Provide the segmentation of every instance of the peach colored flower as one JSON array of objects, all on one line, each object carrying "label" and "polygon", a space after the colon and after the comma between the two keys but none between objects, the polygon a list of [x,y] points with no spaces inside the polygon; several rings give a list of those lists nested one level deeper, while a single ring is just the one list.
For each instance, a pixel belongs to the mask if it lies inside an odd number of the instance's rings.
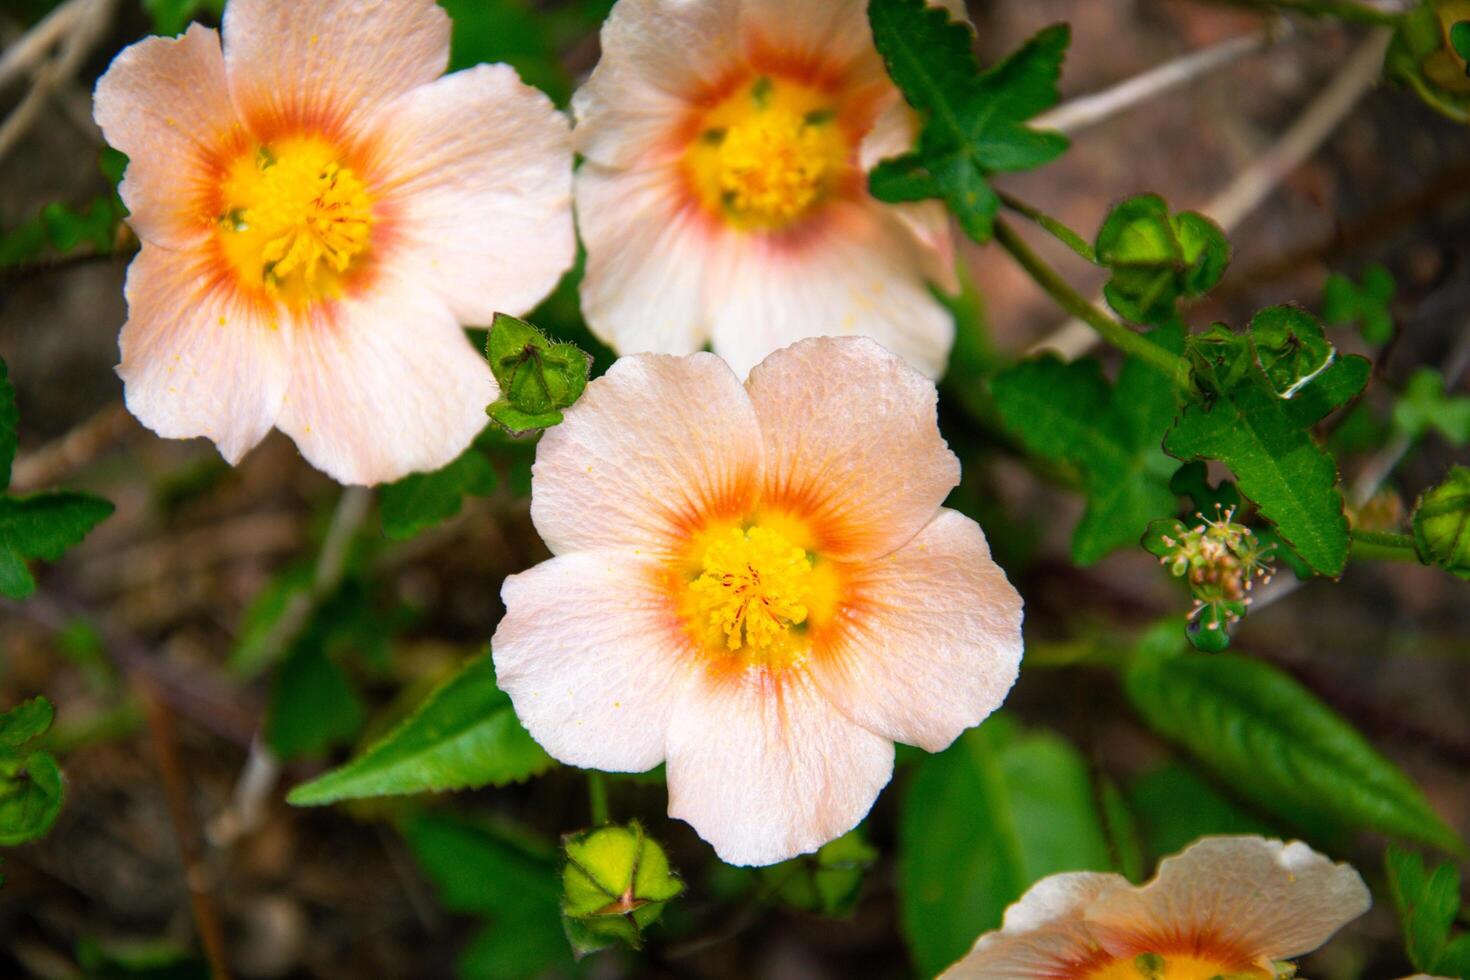
[{"label": "peach colored flower", "polygon": [[194,24],[179,39],[149,38],[123,50],[97,85],[94,114],[109,143],[131,157],[121,192],[142,247],[127,273],[128,318],[120,338],[127,407],[146,425],[166,437],[207,436],[234,463],[276,426],[290,435],[308,460],[343,483],[375,483],[444,464],[461,452],[485,422],[484,407],[498,395],[487,365],[464,337],[460,323],[488,323],[495,311],[523,312],[549,291],[574,258],[568,125],[546,97],[524,85],[507,65],[480,66],[440,78],[449,61],[450,21],[432,0],[230,0],[220,35]]},{"label": "peach colored flower", "polygon": [[731,864],[768,864],[813,850],[857,825],[891,776],[894,740],[937,751],[996,709],[1015,680],[1022,651],[1020,598],[993,560],[979,525],[940,504],[959,479],[959,464],[938,433],[934,383],[868,339],[828,338],[802,341],[767,357],[742,385],[724,361],[710,354],[629,356],[618,361],[541,441],[533,473],[532,518],[555,557],[504,583],[506,611],[492,644],[498,678],[530,732],[553,756],[572,765],[616,771],[643,771],[666,761],[671,815],[686,820]]},{"label": "peach colored flower", "polygon": [[[592,329],[620,352],[688,353],[710,344],[742,378],[768,353],[802,338],[821,334],[869,336],[932,376],[942,373],[953,338],[952,319],[929,292],[929,281],[953,287],[953,247],[948,219],[938,201],[889,207],[867,193],[867,173],[878,161],[911,148],[915,131],[913,114],[889,80],[874,45],[863,0],[619,0],[602,30],[602,60],[574,99],[574,146],[586,158],[575,179],[578,219],[587,254],[582,306]],[[965,16],[960,0],[944,0],[955,16]]]},{"label": "peach colored flower", "polygon": [[1346,864],[1335,864],[1300,842],[1285,843],[1253,836],[1205,838],[1160,864],[1156,878],[1138,888],[1119,875],[1081,872],[1052,875],[1038,882],[1006,912],[1002,929],[981,936],[970,953],[942,975],[949,980],[1209,980],[1216,977],[1269,980],[1278,974],[1275,963],[1309,953],[1370,907],[1370,896],[1358,873]]}]

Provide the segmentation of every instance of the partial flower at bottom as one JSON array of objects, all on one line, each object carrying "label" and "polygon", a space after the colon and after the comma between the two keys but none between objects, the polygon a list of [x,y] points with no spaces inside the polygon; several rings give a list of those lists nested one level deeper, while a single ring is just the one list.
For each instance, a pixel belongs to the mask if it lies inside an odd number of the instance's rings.
[{"label": "partial flower at bottom", "polygon": [[1020,597],[994,562],[978,524],[940,504],[958,481],[960,467],[938,432],[934,383],[870,340],[827,338],[803,341],[763,360],[743,385],[715,355],[636,355],[619,360],[541,441],[533,473],[532,518],[555,557],[504,583],[505,614],[492,643],[497,675],[531,734],[555,757],[574,766],[640,772],[666,761],[671,815],[688,821],[729,864],[769,864],[814,850],[857,825],[891,775],[895,740],[937,752],[1000,705],[1016,677],[1022,650]]},{"label": "partial flower at bottom", "polygon": [[[953,246],[949,220],[939,202],[885,205],[868,194],[867,173],[882,159],[911,149],[916,117],[889,79],[872,39],[865,0],[619,0],[601,32],[602,60],[574,99],[574,147],[585,159],[576,177],[577,216],[588,257],[581,301],[590,327],[619,352],[688,353],[709,345],[743,378],[766,354],[807,336],[868,336],[935,378],[943,371],[953,338],[952,319],[930,292],[929,282],[952,285]],[[952,15],[964,17],[963,2],[944,0]]]},{"label": "partial flower at bottom", "polygon": [[126,405],[144,424],[165,437],[207,436],[233,464],[276,426],[291,436],[309,462],[343,483],[373,484],[444,465],[460,453],[485,423],[484,407],[498,396],[489,367],[466,339],[460,324],[488,324],[495,312],[525,312],[550,290],[574,258],[568,123],[545,96],[523,84],[508,65],[480,66],[441,78],[449,60],[450,18],[431,0],[230,0],[222,35],[194,24],[178,39],[149,38],[123,50],[97,85],[94,114],[108,141],[131,158],[120,190],[143,248],[130,267],[126,287],[129,315],[120,337]]},{"label": "partial flower at bottom", "polygon": [[970,953],[942,975],[942,980],[1264,980],[1293,975],[1286,961],[1314,950],[1370,907],[1370,894],[1356,871],[1344,864],[1335,864],[1302,843],[1243,836],[1203,838],[1180,854],[1161,861],[1156,877],[1144,886],[1134,886],[1120,875],[1082,872],[1058,874],[1041,880],[1007,910],[1002,929],[981,936]]}]

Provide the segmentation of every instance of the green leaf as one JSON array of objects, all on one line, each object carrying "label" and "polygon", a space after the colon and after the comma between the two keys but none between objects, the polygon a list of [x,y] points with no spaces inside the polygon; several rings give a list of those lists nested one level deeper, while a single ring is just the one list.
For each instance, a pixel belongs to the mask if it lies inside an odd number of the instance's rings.
[{"label": "green leaf", "polygon": [[1412,518],[1415,548],[1422,562],[1440,567],[1461,577],[1470,578],[1470,468],[1455,466],[1445,480],[1422,495],[1416,505]]},{"label": "green leaf", "polygon": [[381,488],[379,499],[381,519],[385,535],[394,540],[405,540],[458,514],[465,496],[482,496],[490,493],[496,485],[496,474],[489,460],[477,445],[473,445],[457,458],[439,470],[427,473],[415,473]]},{"label": "green leaf", "polygon": [[49,831],[61,809],[64,793],[61,773],[55,759],[47,753],[37,752],[20,759],[12,758],[0,759],[0,846],[16,846],[43,836]]},{"label": "green leaf", "polygon": [[1070,144],[1063,135],[1029,129],[1023,123],[1058,102],[1057,82],[1071,34],[1065,24],[1046,28],[1001,63],[981,73],[972,49],[974,35],[967,24],[951,20],[947,11],[920,0],[871,0],[868,10],[875,42],[893,80],[923,120],[916,150],[880,164],[870,177],[870,191],[881,200],[896,202],[935,197],[945,200],[967,234],[980,243],[990,239],[1000,200],[986,179],[995,173],[1031,169],[1058,158]]},{"label": "green leaf", "polygon": [[1302,411],[1293,412],[1290,401],[1277,397],[1254,364],[1241,372],[1227,344],[1213,348],[1205,357],[1219,355],[1209,369],[1208,384],[1231,384],[1210,402],[1189,404],[1165,437],[1163,450],[1183,461],[1217,459],[1232,468],[1240,491],[1251,499],[1294,551],[1320,573],[1335,577],[1344,569],[1349,551],[1348,527],[1334,459],[1319,446],[1302,424]]},{"label": "green leaf", "polygon": [[343,669],[329,657],[316,631],[308,629],[294,645],[277,672],[265,725],[266,741],[278,757],[285,760],[321,756],[333,747],[351,740],[364,722],[363,705]]},{"label": "green leaf", "polygon": [[8,487],[11,479],[11,467],[17,450],[19,417],[14,388],[8,377],[8,369],[5,361],[0,358],[0,491]]},{"label": "green leaf", "polygon": [[571,94],[571,78],[559,61],[547,23],[548,13],[534,10],[528,0],[438,0],[453,21],[449,71],[453,72],[479,64],[505,63],[514,67],[525,82],[543,90],[559,105],[565,105]]},{"label": "green leaf", "polygon": [[866,871],[878,860],[879,851],[866,842],[859,827],[824,845],[815,853],[757,870],[761,880],[783,904],[803,911],[828,916],[846,916],[852,912],[860,893]]},{"label": "green leaf", "polygon": [[1395,324],[1390,307],[1395,297],[1397,289],[1393,276],[1384,266],[1375,263],[1364,269],[1361,287],[1345,276],[1330,274],[1324,286],[1323,307],[1323,319],[1330,324],[1340,326],[1357,323],[1363,340],[1374,345],[1384,345],[1395,335]]},{"label": "green leaf", "polygon": [[1437,370],[1421,367],[1410,379],[1393,410],[1393,424],[1398,431],[1412,440],[1417,440],[1433,428],[1455,447],[1470,443],[1470,397],[1449,397],[1446,393],[1444,378]]},{"label": "green leaf", "polygon": [[[991,387],[999,414],[1031,454],[1076,466],[1089,502],[1071,542],[1074,559],[1083,565],[1096,562],[1112,550],[1136,542],[1152,519],[1175,511],[1176,499],[1167,482],[1176,468],[1160,448],[1161,437],[1178,409],[1174,381],[1144,362],[1133,359],[1126,360],[1115,388],[1107,383],[1095,358],[1067,363],[1050,354],[1021,363],[993,378]],[[1170,326],[1148,335],[1153,342],[1177,352],[1181,343],[1179,328]]]},{"label": "green leaf", "polygon": [[1098,263],[1112,270],[1112,278],[1103,291],[1110,306],[1125,318],[1140,323],[1161,323],[1173,318],[1179,298],[1198,296],[1216,286],[1230,260],[1230,245],[1222,230],[1213,221],[1195,211],[1171,215],[1165,201],[1157,195],[1147,194],[1126,199],[1111,210],[1098,232],[1095,247]]},{"label": "green leaf", "polygon": [[1126,795],[1131,809],[1137,816],[1150,854],[1155,858],[1177,853],[1199,838],[1206,836],[1248,834],[1280,837],[1280,831],[1249,813],[1188,767],[1178,762],[1170,762],[1136,778],[1128,787]]},{"label": "green leaf", "polygon": [[180,33],[203,12],[208,12],[217,20],[222,16],[224,0],[142,0],[142,6],[152,20],[155,33],[167,36],[173,36]]},{"label": "green leaf", "polygon": [[36,697],[25,701],[0,715],[0,755],[9,749],[18,748],[28,741],[42,734],[50,728],[54,717],[54,707],[46,697]]},{"label": "green leaf", "polygon": [[1443,954],[1449,942],[1451,929],[1461,905],[1459,872],[1452,863],[1439,864],[1431,871],[1427,871],[1423,859],[1418,855],[1391,846],[1384,855],[1390,889],[1404,935],[1409,958],[1416,968],[1426,973],[1439,973],[1442,969]]},{"label": "green leaf", "polygon": [[979,933],[999,926],[1005,908],[1041,877],[1063,871],[1109,869],[1110,858],[1087,767],[1079,752],[1061,737],[1048,732],[1021,733],[1002,714],[965,733],[945,752],[922,760],[902,802],[899,832],[899,882],[902,925],[918,973],[931,977],[966,953]]},{"label": "green leaf", "polygon": [[0,497],[0,593],[20,600],[34,591],[35,583],[26,566],[26,561],[33,559],[57,561],[67,548],[79,543],[92,528],[111,514],[115,508],[109,501],[82,493],[55,491],[20,497]]},{"label": "green leaf", "polygon": [[489,918],[489,922],[460,956],[458,973],[468,980],[501,980],[536,977],[553,968],[572,965],[561,923],[560,880],[554,854],[513,838],[509,833],[489,825],[470,823],[440,814],[424,813],[409,821],[404,830],[405,838],[423,870],[436,887],[442,903],[449,911]]},{"label": "green leaf", "polygon": [[1327,369],[1336,356],[1335,348],[1327,339],[1322,325],[1314,315],[1299,307],[1280,305],[1261,310],[1250,322],[1249,327],[1252,349],[1256,364],[1274,392],[1284,399],[1290,399]]},{"label": "green leaf", "polygon": [[508,697],[497,688],[492,660],[488,654],[477,657],[439,687],[404,721],[348,764],[294,789],[287,799],[292,805],[321,805],[346,799],[505,785],[542,773],[554,763],[521,727]]},{"label": "green leaf", "polygon": [[1124,677],[1128,699],[1153,730],[1186,748],[1235,791],[1267,811],[1301,823],[1324,819],[1346,831],[1370,830],[1423,842],[1459,853],[1465,848],[1457,834],[1435,813],[1418,789],[1345,721],[1284,673],[1261,661],[1230,654],[1184,656],[1139,656]]},{"label": "green leaf", "polygon": [[1460,21],[1453,24],[1449,29],[1448,36],[1450,47],[1462,61],[1470,61],[1470,21]]},{"label": "green leaf", "polygon": [[1287,413],[1297,425],[1305,429],[1315,425],[1359,395],[1366,386],[1371,376],[1372,363],[1358,354],[1338,357],[1310,383],[1299,390],[1286,404]]},{"label": "green leaf", "polygon": [[491,418],[514,435],[560,423],[562,410],[573,404],[585,389],[591,365],[591,357],[571,343],[554,343],[528,322],[497,313],[488,335],[486,355],[500,388],[500,398],[486,410]]}]

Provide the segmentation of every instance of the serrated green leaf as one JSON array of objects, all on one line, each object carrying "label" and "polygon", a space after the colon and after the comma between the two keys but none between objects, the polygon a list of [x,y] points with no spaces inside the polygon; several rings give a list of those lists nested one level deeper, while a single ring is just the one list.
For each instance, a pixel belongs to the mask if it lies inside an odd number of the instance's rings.
[{"label": "serrated green leaf", "polygon": [[1470,397],[1447,395],[1443,375],[1431,368],[1421,368],[1413,374],[1393,409],[1393,424],[1398,431],[1412,440],[1419,439],[1432,429],[1437,431],[1453,445],[1460,446],[1470,442]]},{"label": "serrated green leaf", "polygon": [[1287,413],[1299,427],[1309,428],[1344,406],[1362,392],[1371,377],[1372,363],[1357,354],[1338,357],[1309,383],[1300,389],[1286,404]]},{"label": "serrated green leaf", "polygon": [[16,846],[43,836],[49,831],[61,809],[64,793],[61,772],[54,758],[47,753],[37,752],[20,759],[0,759],[0,846]]},{"label": "serrated green leaf", "polygon": [[1322,325],[1315,316],[1300,307],[1280,305],[1260,310],[1250,322],[1249,329],[1252,352],[1257,366],[1275,393],[1284,399],[1290,399],[1327,369],[1336,357],[1335,348],[1327,339]]},{"label": "serrated green leaf", "polygon": [[979,933],[999,926],[1005,908],[1041,877],[1063,871],[1109,869],[1110,858],[1086,763],[1069,742],[1049,732],[1019,733],[1003,714],[964,734],[946,752],[927,758],[919,765],[902,803],[899,832],[899,881],[901,924],[918,973],[931,977],[966,953]]},{"label": "serrated green leaf", "polygon": [[1425,973],[1439,973],[1443,967],[1442,958],[1450,939],[1451,929],[1461,905],[1459,872],[1452,863],[1443,863],[1428,871],[1420,855],[1390,847],[1384,857],[1391,892],[1405,939],[1406,949],[1414,966]]},{"label": "serrated green leaf", "polygon": [[413,474],[380,488],[379,507],[384,533],[393,540],[405,540],[458,514],[466,496],[482,496],[492,492],[496,484],[496,471],[478,446],[473,445],[451,463],[437,471]]},{"label": "serrated green leaf", "polygon": [[11,467],[17,450],[19,417],[14,388],[8,377],[8,369],[5,361],[0,358],[0,490],[8,488],[11,480]]},{"label": "serrated green leaf", "polygon": [[1249,372],[1225,393],[1208,404],[1190,403],[1164,439],[1164,450],[1182,461],[1214,459],[1225,463],[1234,472],[1240,491],[1257,505],[1262,515],[1273,522],[1284,540],[1319,573],[1336,577],[1346,565],[1349,548],[1348,530],[1335,460],[1316,443],[1288,408],[1289,402],[1277,397],[1255,370]]},{"label": "serrated green leaf", "polygon": [[1094,249],[1098,262],[1112,271],[1112,277],[1103,292],[1108,302],[1122,317],[1140,323],[1162,323],[1175,316],[1178,299],[1200,295],[1217,285],[1231,257],[1228,239],[1216,224],[1203,215],[1191,211],[1172,216],[1165,201],[1157,195],[1147,194],[1126,199],[1111,210],[1099,230]]},{"label": "serrated green leaf", "polygon": [[435,690],[407,719],[349,763],[293,790],[287,801],[298,806],[321,805],[346,799],[504,785],[523,780],[546,770],[554,763],[521,727],[508,698],[496,685],[493,663],[487,654],[477,657]]},{"label": "serrated green leaf", "polygon": [[20,600],[34,591],[35,584],[25,564],[29,560],[57,561],[66,549],[80,542],[93,527],[112,514],[114,507],[110,502],[86,494],[63,491],[54,491],[19,497],[0,496],[0,593]]},{"label": "serrated green leaf", "polygon": [[[1017,365],[993,378],[990,386],[1003,420],[1032,454],[1077,466],[1088,498],[1087,511],[1073,534],[1073,556],[1080,564],[1092,564],[1114,549],[1137,541],[1152,519],[1173,512],[1177,501],[1167,482],[1176,467],[1160,449],[1161,437],[1177,410],[1177,394],[1173,381],[1142,361],[1126,360],[1116,386],[1108,385],[1095,358],[1066,363],[1049,354]],[[1179,329],[1167,326],[1147,336],[1158,345],[1177,351],[1181,345]]]},{"label": "serrated green leaf", "polygon": [[1137,657],[1123,680],[1129,700],[1152,729],[1187,749],[1241,796],[1289,821],[1328,820],[1344,831],[1376,831],[1462,853],[1465,845],[1437,814],[1414,785],[1344,720],[1284,673],[1262,661],[1231,654]]},{"label": "serrated green leaf", "polygon": [[973,34],[967,25],[950,19],[949,12],[920,0],[871,0],[868,11],[875,42],[889,73],[907,100],[924,117],[916,150],[878,165],[870,179],[869,189],[878,199],[893,202],[939,197],[946,202],[967,234],[978,242],[990,239],[1000,200],[987,180],[994,173],[1034,168],[1060,156],[1070,143],[1060,134],[1029,129],[1023,123],[1058,102],[1057,82],[1070,36],[1065,24],[1046,28],[1001,63],[981,73],[973,52]]},{"label": "serrated green leaf", "polygon": [[1446,479],[1421,496],[1412,515],[1412,525],[1416,552],[1423,563],[1440,567],[1461,577],[1470,578],[1470,468],[1457,466],[1452,468]]},{"label": "serrated green leaf", "polygon": [[50,728],[54,717],[54,707],[46,697],[36,697],[25,701],[0,714],[0,751],[18,748],[28,741],[42,734]]}]

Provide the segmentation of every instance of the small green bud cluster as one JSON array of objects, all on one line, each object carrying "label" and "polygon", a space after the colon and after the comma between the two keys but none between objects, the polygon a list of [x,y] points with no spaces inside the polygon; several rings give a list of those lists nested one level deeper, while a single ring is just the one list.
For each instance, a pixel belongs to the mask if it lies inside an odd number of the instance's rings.
[{"label": "small green bud cluster", "polygon": [[1249,594],[1257,581],[1268,583],[1274,572],[1270,557],[1275,545],[1264,545],[1250,528],[1235,521],[1236,508],[1217,505],[1214,520],[1197,513],[1198,524],[1187,529],[1182,522],[1175,522],[1174,532],[1161,534],[1159,560],[1174,576],[1187,579],[1195,602],[1189,616],[1192,626],[1206,633],[1223,632],[1244,616],[1252,600]]}]

